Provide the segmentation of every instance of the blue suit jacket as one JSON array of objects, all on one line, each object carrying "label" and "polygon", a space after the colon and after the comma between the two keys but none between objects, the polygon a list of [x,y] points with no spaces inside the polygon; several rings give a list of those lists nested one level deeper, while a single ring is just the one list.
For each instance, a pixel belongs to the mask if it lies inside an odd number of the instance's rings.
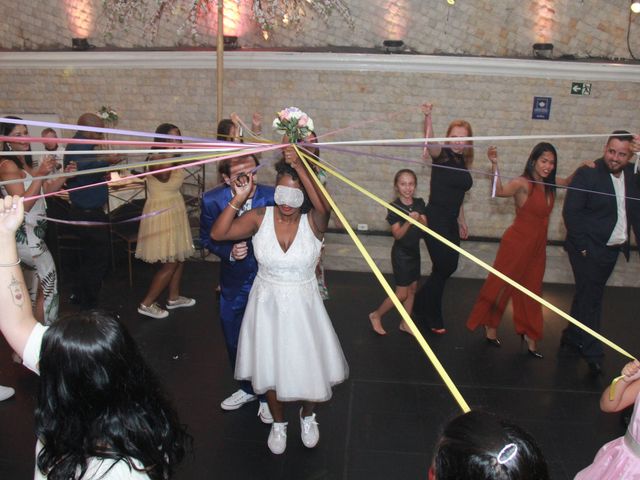
[{"label": "blue suit jacket", "polygon": [[[585,250],[596,258],[608,255],[606,246],[617,221],[617,206],[614,187],[608,170],[602,158],[595,161],[595,168],[583,167],[579,168],[571,183],[571,187],[576,187],[580,190],[568,190],[565,200],[563,210],[564,221],[567,229],[567,236],[565,247],[579,252]],[[640,201],[633,199],[640,199],[640,174],[633,174],[633,165],[629,165],[624,169],[625,181],[626,211],[627,217],[628,239],[623,246],[622,251],[628,261],[630,248],[629,234],[632,227],[640,249]],[[611,195],[602,195],[597,192],[605,192]]]},{"label": "blue suit jacket", "polygon": [[[214,241],[210,235],[211,227],[232,198],[231,188],[226,185],[221,185],[207,192],[203,196],[201,207],[200,228],[200,238],[203,246],[220,258],[221,262],[220,277],[221,295],[227,300],[231,300],[244,290],[248,293],[257,272],[258,266],[254,256],[252,243],[250,238],[246,239],[249,249],[247,257],[238,261],[231,261],[230,256],[233,245],[239,241]],[[274,206],[274,187],[258,184],[252,200],[252,208]]]}]

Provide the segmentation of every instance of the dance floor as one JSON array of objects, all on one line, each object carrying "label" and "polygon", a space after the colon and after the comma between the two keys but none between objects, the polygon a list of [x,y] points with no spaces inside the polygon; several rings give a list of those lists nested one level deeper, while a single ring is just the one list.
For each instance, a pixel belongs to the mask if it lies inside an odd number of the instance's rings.
[{"label": "dance floor", "polygon": [[[271,455],[266,444],[269,428],[258,420],[256,402],[230,413],[220,410],[220,401],[235,390],[217,315],[215,289],[218,267],[215,263],[193,261],[186,265],[182,291],[199,302],[192,308],[174,310],[167,319],[155,320],[138,315],[135,309],[150,280],[154,268],[135,262],[134,287],[129,289],[126,266],[121,260],[117,271],[109,276],[104,289],[104,306],[118,311],[166,386],[194,440],[194,450],[182,464],[175,478],[181,480],[208,479],[368,479],[425,479],[434,444],[444,423],[461,411],[412,336],[398,330],[399,315],[392,311],[384,320],[389,334],[382,338],[371,331],[367,315],[385,296],[371,273],[326,272],[331,298],[326,304],[350,366],[350,380],[335,388],[332,400],[316,409],[321,437],[318,447],[309,451],[301,443],[297,407],[288,406],[289,436],[285,455]],[[467,332],[464,324],[482,282],[476,280],[452,279],[446,291],[445,310],[448,333],[442,337],[428,334],[426,338],[471,407],[496,412],[523,426],[538,440],[548,460],[553,479],[569,479],[590,462],[600,445],[624,433],[620,414],[601,414],[598,404],[601,391],[620,370],[626,359],[607,348],[603,376],[592,379],[583,360],[558,355],[559,336],[565,322],[545,310],[545,338],[540,344],[543,361],[528,356],[513,331],[510,315],[506,315],[499,333],[503,346],[498,349],[484,342],[481,331]],[[0,479],[32,479],[34,456],[33,414],[38,378],[12,361],[8,345],[0,339],[0,384],[14,386],[16,397],[0,404]],[[638,289],[608,288],[605,296],[603,333],[632,353],[640,351],[640,338],[635,332]],[[545,285],[544,297],[566,311],[570,304],[573,286]],[[64,311],[68,289],[62,285]]]}]

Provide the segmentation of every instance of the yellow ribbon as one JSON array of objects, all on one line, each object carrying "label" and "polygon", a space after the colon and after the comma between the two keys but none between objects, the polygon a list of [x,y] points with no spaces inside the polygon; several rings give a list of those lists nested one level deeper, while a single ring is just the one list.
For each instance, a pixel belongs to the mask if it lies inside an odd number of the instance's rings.
[{"label": "yellow ribbon", "polygon": [[[314,173],[307,161],[308,160],[319,166],[326,167],[313,159],[307,154],[303,153],[299,150],[298,145],[293,145],[311,177],[319,188],[340,220],[374,274],[406,323],[438,373],[458,404],[465,413],[471,411],[469,406],[435,354],[430,347],[421,333],[418,329],[391,287],[363,245],[334,201],[320,181]],[[335,174],[330,168],[331,173]]]},{"label": "yellow ribbon", "polygon": [[589,327],[582,323],[563,311],[494,268],[490,265],[453,243],[441,235],[418,222],[409,216],[404,212],[373,194],[324,164],[317,161],[305,154],[306,158],[345,183],[406,220],[412,224],[472,261],[523,293],[530,297],[571,323],[594,337],[617,352],[635,361],[635,357],[619,346]]}]

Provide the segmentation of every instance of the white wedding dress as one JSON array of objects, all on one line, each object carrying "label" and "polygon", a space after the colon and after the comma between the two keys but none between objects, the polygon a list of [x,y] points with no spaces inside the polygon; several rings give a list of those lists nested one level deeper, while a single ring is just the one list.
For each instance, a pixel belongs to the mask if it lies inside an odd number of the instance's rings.
[{"label": "white wedding dress", "polygon": [[338,339],[319,293],[315,272],[322,244],[313,233],[306,214],[301,215],[297,233],[287,252],[283,251],[276,237],[274,225],[274,207],[267,207],[261,226],[252,241],[259,268],[250,293],[241,328],[235,372],[236,380],[250,380],[256,393],[263,393],[269,390],[276,390],[278,399],[282,401],[305,400],[319,402],[330,400],[332,393],[331,387],[344,381],[348,376],[348,366]]}]

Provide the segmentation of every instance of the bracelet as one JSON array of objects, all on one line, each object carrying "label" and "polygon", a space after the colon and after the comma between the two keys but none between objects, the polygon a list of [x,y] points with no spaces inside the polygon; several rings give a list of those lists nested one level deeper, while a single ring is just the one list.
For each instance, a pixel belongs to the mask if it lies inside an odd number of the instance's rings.
[{"label": "bracelet", "polygon": [[228,203],[228,207],[229,206],[233,209],[239,212],[240,210],[240,208],[236,207],[230,200]]},{"label": "bracelet", "polygon": [[16,261],[12,263],[8,263],[4,264],[0,263],[0,267],[12,267],[20,264],[22,259],[18,258],[17,261]]}]

